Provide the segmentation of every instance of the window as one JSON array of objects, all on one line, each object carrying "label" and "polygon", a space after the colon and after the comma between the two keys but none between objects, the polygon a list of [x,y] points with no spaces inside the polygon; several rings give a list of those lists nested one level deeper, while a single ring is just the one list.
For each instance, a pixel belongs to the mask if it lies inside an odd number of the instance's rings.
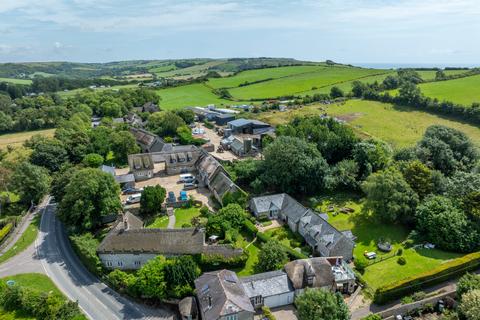
[{"label": "window", "polygon": [[226,318],[226,320],[238,320],[237,314],[232,314],[234,315],[228,315]]},{"label": "window", "polygon": [[263,301],[262,296],[256,296],[255,299],[255,306],[257,306],[263,304]]},{"label": "window", "polygon": [[113,265],[112,261],[106,261],[106,266],[108,267],[112,267]]},{"label": "window", "polygon": [[123,266],[123,262],[122,261],[118,261],[117,264],[120,268],[121,267]]},{"label": "window", "polygon": [[134,265],[136,266],[140,266],[141,265],[141,261],[134,261]]}]

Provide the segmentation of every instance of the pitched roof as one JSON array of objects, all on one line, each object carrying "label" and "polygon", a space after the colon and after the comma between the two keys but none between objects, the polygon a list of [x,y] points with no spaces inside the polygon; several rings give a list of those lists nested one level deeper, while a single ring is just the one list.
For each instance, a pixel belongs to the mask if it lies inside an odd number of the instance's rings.
[{"label": "pitched roof", "polygon": [[133,155],[129,155],[129,161],[130,163],[130,158],[133,165],[133,169],[136,170],[153,170],[154,168],[154,164],[152,159],[150,155],[148,154],[137,154]]},{"label": "pitched roof", "polygon": [[295,289],[301,289],[307,286],[307,277],[313,277],[313,282],[311,286],[319,288],[320,287],[333,286],[335,280],[331,265],[327,258],[321,257],[315,258],[295,260],[286,264],[284,268],[292,284]]},{"label": "pitched roof", "polygon": [[127,223],[127,229],[139,229],[143,228],[144,223],[140,218],[133,214],[129,211],[127,211],[123,216],[124,221]]},{"label": "pitched roof", "polygon": [[293,288],[288,278],[287,273],[281,270],[277,270],[279,271],[274,271],[262,273],[239,279],[243,284],[246,293],[249,298],[253,297],[258,296],[266,297],[273,296],[293,291]]},{"label": "pitched roof", "polygon": [[204,232],[193,228],[175,229],[133,229],[125,230],[122,228],[115,228],[106,236],[97,249],[97,253],[139,253],[172,254],[197,254],[203,252],[204,240]]},{"label": "pitched roof", "polygon": [[101,169],[102,171],[113,175],[114,177],[115,175],[115,168],[111,166],[103,165],[102,164]]},{"label": "pitched roof", "polygon": [[208,181],[210,181],[213,177],[217,170],[217,169],[222,167],[218,160],[217,160],[212,156],[208,154],[204,154],[200,159],[198,163],[197,164],[197,168],[201,175],[203,175],[207,177]]},{"label": "pitched roof", "polygon": [[120,175],[117,175],[114,177],[116,182],[121,183],[135,182],[135,178],[134,174],[124,174]]},{"label": "pitched roof", "polygon": [[227,192],[234,193],[240,190],[240,188],[222,171],[215,175],[213,179],[210,183],[210,188],[214,190],[219,196],[220,198],[224,198],[223,197]]},{"label": "pitched roof", "polygon": [[222,270],[218,271],[205,273],[195,280],[195,285],[203,320],[216,320],[221,317],[226,315],[233,314],[243,311],[254,313],[254,310],[242,284],[234,272],[227,270]]},{"label": "pitched roof", "polygon": [[246,119],[240,118],[242,119],[238,119],[228,122],[228,124],[233,126],[238,127],[245,126],[250,124],[262,126],[270,126],[270,125],[261,121],[252,119]]},{"label": "pitched roof", "polygon": [[282,214],[288,216],[288,220],[295,223],[299,221],[302,216],[309,210],[306,208],[293,198],[285,193],[280,194],[276,194],[259,197],[252,198],[250,203],[251,209],[259,213],[264,212],[268,212],[272,206],[276,207],[280,210]]}]

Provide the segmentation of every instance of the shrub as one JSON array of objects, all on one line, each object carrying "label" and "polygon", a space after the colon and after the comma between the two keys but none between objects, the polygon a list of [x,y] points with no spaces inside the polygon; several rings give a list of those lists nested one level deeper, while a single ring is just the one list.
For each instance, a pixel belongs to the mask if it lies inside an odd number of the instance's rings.
[{"label": "shrub", "polygon": [[364,273],[365,269],[368,265],[368,261],[364,258],[363,257],[359,257],[354,260],[354,265],[357,271],[362,274]]},{"label": "shrub", "polygon": [[404,304],[409,304],[414,302],[414,298],[413,300],[412,296],[406,296],[402,298],[401,299],[401,303]]},{"label": "shrub", "polygon": [[382,317],[379,315],[375,314],[371,314],[366,317],[362,318],[362,320],[382,320]]},{"label": "shrub", "polygon": [[70,241],[75,252],[87,269],[91,272],[97,275],[102,275],[103,267],[101,262],[96,252],[99,242],[91,233],[85,233],[83,234],[70,236]]},{"label": "shrub", "polygon": [[0,243],[4,242],[3,241],[8,235],[12,229],[13,225],[12,223],[7,223],[0,231]]},{"label": "shrub", "polygon": [[202,206],[199,211],[202,217],[206,217],[209,213],[210,212],[207,206]]},{"label": "shrub", "polygon": [[475,252],[445,263],[433,269],[416,275],[381,287],[376,290],[374,298],[375,303],[382,304],[401,297],[425,287],[433,285],[463,274],[469,271],[475,270],[480,267],[480,252]]},{"label": "shrub", "polygon": [[245,250],[242,255],[235,257],[230,258],[226,258],[221,255],[209,255],[201,254],[200,258],[198,262],[203,272],[210,271],[222,269],[226,269],[243,268],[245,264],[248,259],[248,254]]},{"label": "shrub", "polygon": [[246,219],[245,220],[243,223],[243,226],[244,230],[248,232],[250,235],[255,236],[257,234],[258,230],[257,228],[250,220]]},{"label": "shrub", "polygon": [[263,306],[262,308],[262,312],[265,318],[269,320],[276,320],[275,316],[272,313],[269,307],[267,306]]},{"label": "shrub", "polygon": [[403,252],[403,249],[401,248],[399,248],[397,252],[397,256],[402,256]]},{"label": "shrub", "polygon": [[407,262],[405,258],[404,257],[400,257],[397,259],[397,263],[400,265],[405,265]]}]

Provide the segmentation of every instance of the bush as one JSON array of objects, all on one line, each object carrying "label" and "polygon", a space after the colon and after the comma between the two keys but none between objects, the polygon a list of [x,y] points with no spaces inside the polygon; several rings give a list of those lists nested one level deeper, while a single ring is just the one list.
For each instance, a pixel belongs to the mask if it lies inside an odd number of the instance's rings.
[{"label": "bush", "polygon": [[258,229],[257,228],[250,220],[246,219],[245,220],[243,224],[243,227],[245,231],[247,231],[250,235],[254,236],[258,233]]},{"label": "bush", "polygon": [[245,250],[242,255],[235,257],[230,258],[226,258],[221,255],[209,255],[201,254],[200,258],[198,262],[203,272],[217,270],[221,269],[225,269],[244,268],[245,264],[248,259],[248,254]]},{"label": "bush", "polygon": [[103,272],[103,267],[101,262],[96,252],[99,242],[91,233],[85,233],[83,234],[70,236],[70,241],[75,252],[87,269],[91,272],[97,275],[101,276]]},{"label": "bush", "polygon": [[401,248],[399,248],[397,252],[397,256],[402,256],[403,252],[403,249]]},{"label": "bush", "polygon": [[400,257],[397,259],[397,263],[400,265],[405,265],[407,262],[405,258],[404,257]]},{"label": "bush", "polygon": [[382,320],[382,317],[379,315],[375,314],[371,314],[366,317],[362,318],[362,320]]},{"label": "bush", "polygon": [[425,287],[433,285],[463,274],[469,271],[475,270],[480,267],[480,252],[475,252],[445,263],[436,268],[399,281],[397,281],[381,287],[376,290],[374,298],[375,303],[379,304],[383,304],[387,302],[404,296],[419,290]]},{"label": "bush", "polygon": [[209,213],[210,212],[207,206],[202,206],[199,211],[201,216],[204,217],[206,217]]},{"label": "bush", "polygon": [[272,313],[269,307],[265,306],[262,307],[262,312],[265,318],[269,320],[276,320],[275,316]]},{"label": "bush", "polygon": [[4,242],[3,241],[8,235],[12,229],[13,225],[12,223],[7,223],[0,231],[0,243]]},{"label": "bush", "polygon": [[361,257],[354,259],[354,264],[355,268],[359,273],[363,274],[365,270],[365,269],[368,265],[368,263],[366,259],[362,257]]}]

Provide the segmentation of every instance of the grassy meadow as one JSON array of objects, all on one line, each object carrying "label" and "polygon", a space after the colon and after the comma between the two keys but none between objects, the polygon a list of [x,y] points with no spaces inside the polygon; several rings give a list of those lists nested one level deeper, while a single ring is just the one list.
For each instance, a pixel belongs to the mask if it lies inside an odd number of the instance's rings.
[{"label": "grassy meadow", "polygon": [[[434,80],[436,75],[436,72],[438,71],[430,70],[418,70],[417,73],[419,73],[423,80]],[[447,76],[449,75],[453,75],[462,74],[468,71],[469,70],[444,70],[444,72]]]},{"label": "grassy meadow", "polygon": [[0,82],[6,82],[15,84],[19,84],[28,85],[32,83],[32,80],[26,79],[7,78],[1,78],[0,76]]},{"label": "grassy meadow", "polygon": [[474,102],[480,102],[480,75],[476,75],[463,78],[451,80],[420,84],[419,87],[424,95],[429,97],[436,98],[441,101],[445,100],[464,105],[469,106]]},{"label": "grassy meadow", "polygon": [[9,145],[14,146],[19,146],[23,144],[23,142],[29,139],[34,135],[40,134],[48,137],[52,137],[54,135],[55,129],[44,129],[46,130],[41,130],[21,132],[15,133],[4,134],[0,135],[0,149],[5,148]]},{"label": "grassy meadow", "polygon": [[363,100],[350,100],[342,104],[326,105],[310,105],[294,110],[289,110],[285,112],[267,112],[256,115],[257,119],[276,125],[283,124],[288,122],[297,116],[318,115],[326,113],[344,120],[362,137],[376,137],[388,142],[395,148],[400,148],[413,145],[422,137],[427,127],[436,124],[444,125],[450,127],[460,130],[467,134],[477,145],[480,145],[480,128],[474,126],[408,107],[397,107],[390,104]]},{"label": "grassy meadow", "polygon": [[325,87],[359,79],[367,78],[371,76],[387,73],[387,71],[374,69],[368,69],[344,67],[325,67],[312,72],[302,73],[296,75],[288,76],[263,82],[241,87],[237,87],[229,90],[230,93],[234,98],[242,100],[257,99],[267,99],[290,95],[300,95],[304,93],[313,91]]}]

